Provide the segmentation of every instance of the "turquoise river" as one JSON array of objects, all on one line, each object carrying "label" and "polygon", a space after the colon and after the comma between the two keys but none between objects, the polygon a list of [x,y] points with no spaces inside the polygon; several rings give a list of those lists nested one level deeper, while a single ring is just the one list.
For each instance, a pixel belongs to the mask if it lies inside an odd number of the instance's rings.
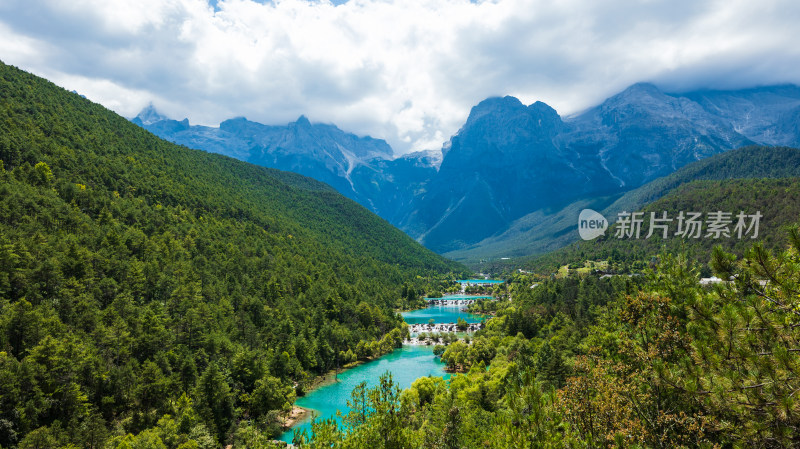
[{"label": "turquoise river", "polygon": [[[390,354],[339,373],[337,382],[328,383],[310,392],[305,396],[297,399],[296,405],[311,410],[311,415],[324,419],[335,417],[338,409],[344,414],[348,412],[347,403],[351,392],[360,382],[367,382],[369,387],[375,386],[380,376],[387,371],[391,372],[395,383],[402,389],[408,388],[417,378],[431,376],[449,376],[444,371],[444,364],[434,355],[432,346],[417,346],[405,345]],[[460,311],[465,306],[456,304],[456,300],[473,299],[477,297],[460,295],[443,297],[454,304],[439,305],[409,312],[401,313],[408,324],[428,323],[431,318],[437,323],[452,323],[461,318],[469,322],[480,322],[482,317]],[[294,429],[305,430],[310,437],[312,416],[307,416],[306,419],[281,435],[280,440],[288,442],[292,441]]]}]

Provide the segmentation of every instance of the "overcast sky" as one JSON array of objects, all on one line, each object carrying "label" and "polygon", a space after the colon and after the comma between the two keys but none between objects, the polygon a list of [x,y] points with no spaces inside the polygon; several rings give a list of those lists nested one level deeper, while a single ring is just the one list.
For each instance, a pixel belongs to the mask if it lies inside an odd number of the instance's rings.
[{"label": "overcast sky", "polygon": [[213,126],[236,115],[269,124],[286,124],[304,113],[313,122],[334,123],[344,130],[386,139],[398,153],[439,148],[462,125],[472,106],[488,96],[515,95],[527,104],[541,99],[565,115],[590,107],[637,81],[649,81],[671,92],[701,88],[735,88],[778,83],[800,83],[800,2],[795,0],[697,1],[500,0],[490,1],[447,0],[254,1],[249,0],[1,0],[0,11],[0,59],[75,90],[125,116],[132,117],[149,102],[170,117]]}]

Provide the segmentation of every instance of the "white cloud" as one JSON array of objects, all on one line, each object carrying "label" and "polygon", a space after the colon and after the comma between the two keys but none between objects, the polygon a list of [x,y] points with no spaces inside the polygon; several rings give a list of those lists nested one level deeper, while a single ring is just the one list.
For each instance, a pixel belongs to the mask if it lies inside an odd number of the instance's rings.
[{"label": "white cloud", "polygon": [[800,4],[791,0],[753,1],[626,1],[460,0],[352,0],[337,6],[327,1],[285,0],[263,3],[246,0],[222,0],[213,9],[205,0],[71,0],[5,0],[0,6],[0,58],[74,89],[128,117],[150,101],[170,116],[212,125],[236,115],[272,124],[285,123],[304,113],[314,121],[335,123],[344,129],[386,139],[399,152],[440,147],[463,123],[471,107],[487,96],[513,94],[526,103],[543,100],[565,115],[590,106],[637,81],[652,81],[669,89],[684,90],[705,87],[737,87],[784,82],[800,83],[800,47],[796,47]]}]

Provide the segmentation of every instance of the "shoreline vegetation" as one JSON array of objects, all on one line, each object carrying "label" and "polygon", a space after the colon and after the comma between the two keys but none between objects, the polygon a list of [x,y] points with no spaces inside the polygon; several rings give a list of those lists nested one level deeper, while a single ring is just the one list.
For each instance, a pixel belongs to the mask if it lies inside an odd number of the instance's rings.
[{"label": "shoreline vegetation", "polygon": [[[372,357],[367,360],[358,360],[347,364],[338,369],[334,368],[325,373],[313,377],[302,390],[303,394],[296,397],[307,396],[316,390],[325,386],[338,382],[338,375],[346,371],[376,360],[391,353],[400,348],[395,347],[389,352]],[[314,412],[314,409],[305,408],[292,403],[292,409],[288,415],[280,417],[278,420],[283,431],[289,431],[293,427],[305,421],[308,416]]]},{"label": "shoreline vegetation", "polygon": [[[409,324],[405,322],[405,327],[411,332],[419,332],[424,335],[428,332],[429,336],[424,338],[407,336],[402,342],[400,347],[393,347],[391,351],[363,360],[357,360],[346,364],[338,369],[334,368],[323,374],[315,376],[302,389],[303,394],[297,397],[307,396],[318,389],[336,382],[339,373],[352,369],[367,363],[375,361],[391,353],[405,345],[412,346],[435,346],[457,340],[470,344],[470,339],[456,336],[455,332],[464,333],[473,333],[483,328],[485,323],[468,323],[465,330],[458,329],[459,323]],[[283,431],[289,431],[293,427],[305,421],[314,410],[292,404],[292,411],[286,416],[279,418]],[[421,300],[425,302],[418,307],[405,310],[398,308],[398,312],[420,310],[437,305],[441,302],[447,301],[447,296],[468,296],[459,293],[455,293],[436,298],[427,295]],[[472,305],[477,299],[465,299]],[[444,370],[448,372],[460,372],[457,370]],[[493,299],[479,298],[488,301]],[[467,312],[464,307],[460,311]],[[471,295],[479,297],[486,295]],[[435,333],[441,327],[440,333]],[[442,354],[434,354],[438,357]]]},{"label": "shoreline vegetation", "polygon": [[[334,368],[323,374],[315,376],[303,389],[303,396],[307,396],[318,389],[336,382],[339,373],[356,368],[364,364],[375,361],[405,346],[434,346],[434,356],[443,360],[442,356],[449,344],[455,342],[470,346],[473,342],[472,334],[486,327],[485,322],[469,323],[460,320],[454,323],[426,323],[410,324],[406,323],[399,329],[409,331],[399,347],[393,347],[391,351],[370,357],[365,360],[357,360],[346,364],[338,369]],[[396,309],[398,313],[424,309],[452,303],[472,307],[496,301],[494,297],[486,298],[492,294],[477,294],[453,293],[449,292],[438,297],[430,295],[422,297],[415,307]],[[287,415],[281,418],[282,431],[290,431],[295,426],[305,421],[315,410],[293,404],[291,412]],[[449,363],[443,370],[448,373],[465,373],[469,371],[469,367],[465,364],[457,364]],[[474,313],[463,307],[460,311],[477,315],[490,316],[494,313]],[[449,300],[448,297],[460,297],[456,300]],[[412,332],[418,335],[411,336]]]},{"label": "shoreline vegetation", "polygon": [[[360,426],[354,429],[328,428],[327,441],[342,442],[341,448],[378,447],[386,434],[394,438],[392,447],[438,448],[443,440],[453,443],[445,447],[481,447],[485,441],[496,441],[499,448],[525,447],[722,447],[744,442],[753,447],[793,447],[800,428],[796,417],[785,412],[797,410],[789,400],[800,384],[794,373],[799,359],[787,342],[797,342],[796,281],[800,276],[796,262],[800,247],[800,230],[790,229],[791,247],[775,255],[758,244],[741,260],[717,247],[710,263],[714,276],[731,281],[710,288],[703,284],[703,267],[689,256],[661,253],[644,275],[604,277],[595,273],[535,282],[531,276],[516,276],[508,287],[514,301],[499,301],[496,312],[501,318],[492,321],[468,343],[460,341],[434,346],[434,354],[440,354],[447,373],[463,373],[448,380],[423,377],[401,392],[388,376],[365,397],[375,399],[366,405]],[[749,373],[745,380],[731,364],[732,360]],[[387,423],[387,411],[399,414],[403,418]],[[762,445],[766,436],[775,444]],[[723,380],[727,388],[715,388]]]}]

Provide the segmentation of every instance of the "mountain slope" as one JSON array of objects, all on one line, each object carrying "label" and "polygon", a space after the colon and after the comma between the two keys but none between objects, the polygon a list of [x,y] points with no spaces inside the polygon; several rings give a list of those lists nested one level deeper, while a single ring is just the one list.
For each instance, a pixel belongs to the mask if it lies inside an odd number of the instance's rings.
[{"label": "mountain slope", "polygon": [[394,159],[391,147],[383,140],[358,136],[343,131],[332,125],[311,123],[304,115],[295,122],[282,126],[270,126],[240,118],[226,120],[217,127],[190,125],[188,120],[176,121],[159,114],[151,105],[145,108],[132,122],[167,140],[193,148],[226,155],[258,165],[299,173],[329,184],[341,193],[395,224],[402,222],[410,211],[414,191],[435,173],[436,162],[426,154],[414,154]]},{"label": "mountain slope", "polygon": [[[603,236],[591,241],[580,241],[550,253],[533,258],[522,264],[528,269],[540,272],[555,270],[561,266],[591,260],[610,260],[612,270],[642,269],[650,259],[665,250],[671,253],[686,252],[694,259],[705,263],[709,260],[714,246],[719,245],[725,249],[741,255],[757,241],[769,249],[783,249],[787,242],[786,227],[796,224],[800,218],[800,177],[786,178],[754,178],[692,181],[674,188],[661,198],[636,210],[644,212],[641,239],[616,237],[618,224],[612,225]],[[686,238],[674,236],[678,224],[672,222],[668,239],[662,239],[658,231],[648,239],[644,238],[648,231],[650,223],[650,212],[654,212],[658,218],[664,212],[674,220],[681,211],[702,211],[706,220],[706,213],[720,211],[732,213],[732,222],[729,227],[730,237],[706,237],[708,228],[704,226],[700,238]],[[752,232],[739,239],[734,230],[737,222],[736,215],[740,212],[750,215],[759,212],[762,216],[759,221],[757,240],[752,238]]]},{"label": "mountain slope", "polygon": [[432,253],[384,221],[318,181],[171,144],[103,108],[46,81],[0,63],[0,446],[61,447],[93,441],[96,446],[138,446],[124,435],[140,434],[157,448],[156,439],[192,447],[218,447],[231,442],[240,431],[276,433],[277,419],[312,375],[358,359],[365,360],[391,350],[401,338],[400,319],[392,310],[416,299],[410,291],[425,288],[425,277],[461,268]]},{"label": "mountain slope", "polygon": [[651,84],[641,83],[632,86],[595,107],[569,120],[570,128],[566,137],[566,146],[599,155],[603,166],[627,189],[672,172],[686,164],[712,155],[728,149],[736,148],[753,143],[748,138],[736,132],[730,122],[707,111],[698,104],[686,97],[666,94]]},{"label": "mountain slope", "polygon": [[579,200],[554,213],[536,211],[517,220],[503,233],[486,239],[465,249],[444,254],[450,258],[474,265],[482,259],[505,257],[515,258],[544,253],[555,250],[579,239],[577,231],[577,218],[581,210],[587,208],[599,211],[613,223],[619,212],[640,210],[644,205],[657,200],[679,186],[695,180],[716,180],[746,178],[787,178],[800,176],[800,150],[794,148],[751,146],[716,155],[690,164],[665,177],[659,178],[626,193]]},{"label": "mountain slope", "polygon": [[[651,84],[636,84],[599,105],[575,116],[563,119],[551,107],[539,102],[526,107],[515,98],[510,97],[486,100],[474,108],[464,126],[452,140],[439,171],[431,181],[412,218],[421,223],[420,241],[436,251],[459,257],[461,251],[508,239],[508,235],[517,236],[522,228],[538,227],[544,221],[559,220],[554,215],[574,201],[583,200],[597,203],[597,199],[631,190],[655,178],[666,175],[689,163],[724,151],[754,143],[751,139],[735,130],[731,117],[739,117],[741,110],[726,115],[694,101],[688,96],[666,94]],[[537,214],[536,223],[527,218],[523,224],[515,222],[531,213]],[[791,96],[774,101],[792,105]],[[403,229],[414,229],[410,224]]]},{"label": "mountain slope", "polygon": [[800,115],[800,87],[792,85],[770,86],[732,91],[718,91],[706,90],[689,93],[684,96],[697,103],[705,110],[729,122],[737,132],[756,142],[769,145],[800,146],[800,131],[798,127]]},{"label": "mountain slope", "polygon": [[413,219],[418,220],[425,231],[418,237],[427,246],[440,252],[463,248],[505,228],[514,220],[534,210],[542,208],[560,208],[578,196],[591,194],[599,190],[613,191],[616,187],[612,178],[596,163],[582,159],[579,155],[559,144],[558,137],[563,131],[565,125],[555,111],[542,102],[526,106],[513,97],[487,99],[473,108],[465,125],[452,139],[439,171],[428,184],[424,195],[420,198]]},{"label": "mountain slope", "polygon": [[604,214],[610,218],[623,211],[637,210],[646,204],[657,200],[681,185],[696,180],[715,180],[749,178],[783,178],[800,177],[800,148],[749,146],[717,155],[688,165],[672,174],[653,181],[643,186],[626,193],[603,210]]}]

